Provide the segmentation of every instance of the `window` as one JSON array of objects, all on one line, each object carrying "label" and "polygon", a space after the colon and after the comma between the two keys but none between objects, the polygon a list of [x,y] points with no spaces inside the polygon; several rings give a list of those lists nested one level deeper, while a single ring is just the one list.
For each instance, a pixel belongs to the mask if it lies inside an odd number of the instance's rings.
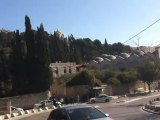
[{"label": "window", "polygon": [[78,109],[73,109],[66,111],[68,112],[71,119],[72,120],[82,120],[82,119],[86,120],[95,119],[102,118],[106,117],[105,114],[104,114],[98,110],[94,108],[76,108]]},{"label": "window", "polygon": [[69,73],[72,73],[71,67],[69,67]]},{"label": "window", "polygon": [[64,73],[67,73],[66,67],[64,67]]},{"label": "window", "polygon": [[58,68],[57,66],[55,71],[56,75],[58,75]]},{"label": "window", "polygon": [[67,116],[65,111],[61,109],[55,109],[57,110],[53,110],[50,115],[49,118],[49,120],[63,120],[61,119],[66,120],[67,120]]}]

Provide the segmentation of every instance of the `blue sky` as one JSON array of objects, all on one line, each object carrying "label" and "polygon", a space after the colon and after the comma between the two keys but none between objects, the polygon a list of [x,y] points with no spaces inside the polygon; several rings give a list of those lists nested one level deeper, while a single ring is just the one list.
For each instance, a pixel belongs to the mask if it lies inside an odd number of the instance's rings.
[{"label": "blue sky", "polygon": [[[75,38],[89,38],[93,40],[98,39],[104,44],[105,37],[110,44],[119,42],[123,43],[124,42],[160,18],[160,0],[1,0],[0,9],[0,29],[3,28],[9,30],[14,30],[18,29],[22,32],[25,30],[24,21],[25,14],[29,16],[31,20],[32,28],[35,29],[42,23],[43,23],[45,30],[51,33],[58,29],[63,32],[65,36],[73,34]],[[141,34],[130,41],[131,42],[125,43],[132,46],[136,46],[138,37],[140,40],[140,45],[152,46],[160,43],[160,21],[153,26]]]}]

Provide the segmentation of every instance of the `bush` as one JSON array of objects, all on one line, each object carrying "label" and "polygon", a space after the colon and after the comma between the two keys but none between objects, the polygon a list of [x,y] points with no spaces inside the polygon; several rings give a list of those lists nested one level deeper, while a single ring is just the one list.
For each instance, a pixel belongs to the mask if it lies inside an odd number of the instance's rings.
[{"label": "bush", "polygon": [[116,79],[118,78],[112,77],[108,79],[107,83],[113,85],[119,85],[120,84],[120,80]]},{"label": "bush", "polygon": [[74,76],[67,84],[67,86],[72,86],[83,85],[87,85],[92,86],[94,83],[94,75],[92,74],[93,73],[87,70],[84,70]]}]

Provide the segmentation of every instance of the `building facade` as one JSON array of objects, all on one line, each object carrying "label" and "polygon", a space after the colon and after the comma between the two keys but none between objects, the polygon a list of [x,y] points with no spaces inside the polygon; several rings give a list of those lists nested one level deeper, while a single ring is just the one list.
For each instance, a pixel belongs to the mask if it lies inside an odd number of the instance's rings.
[{"label": "building facade", "polygon": [[76,73],[76,63],[72,62],[65,63],[57,62],[55,63],[51,63],[50,66],[49,66],[52,72],[53,78],[57,78],[60,77],[65,74],[70,73]]}]

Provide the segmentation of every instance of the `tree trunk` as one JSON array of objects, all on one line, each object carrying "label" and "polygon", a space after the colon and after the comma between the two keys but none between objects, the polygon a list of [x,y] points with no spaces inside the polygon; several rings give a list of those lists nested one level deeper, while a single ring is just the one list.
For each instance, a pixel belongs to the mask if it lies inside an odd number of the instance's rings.
[{"label": "tree trunk", "polygon": [[151,85],[150,87],[151,83],[147,83],[149,91],[150,94],[151,92]]}]

